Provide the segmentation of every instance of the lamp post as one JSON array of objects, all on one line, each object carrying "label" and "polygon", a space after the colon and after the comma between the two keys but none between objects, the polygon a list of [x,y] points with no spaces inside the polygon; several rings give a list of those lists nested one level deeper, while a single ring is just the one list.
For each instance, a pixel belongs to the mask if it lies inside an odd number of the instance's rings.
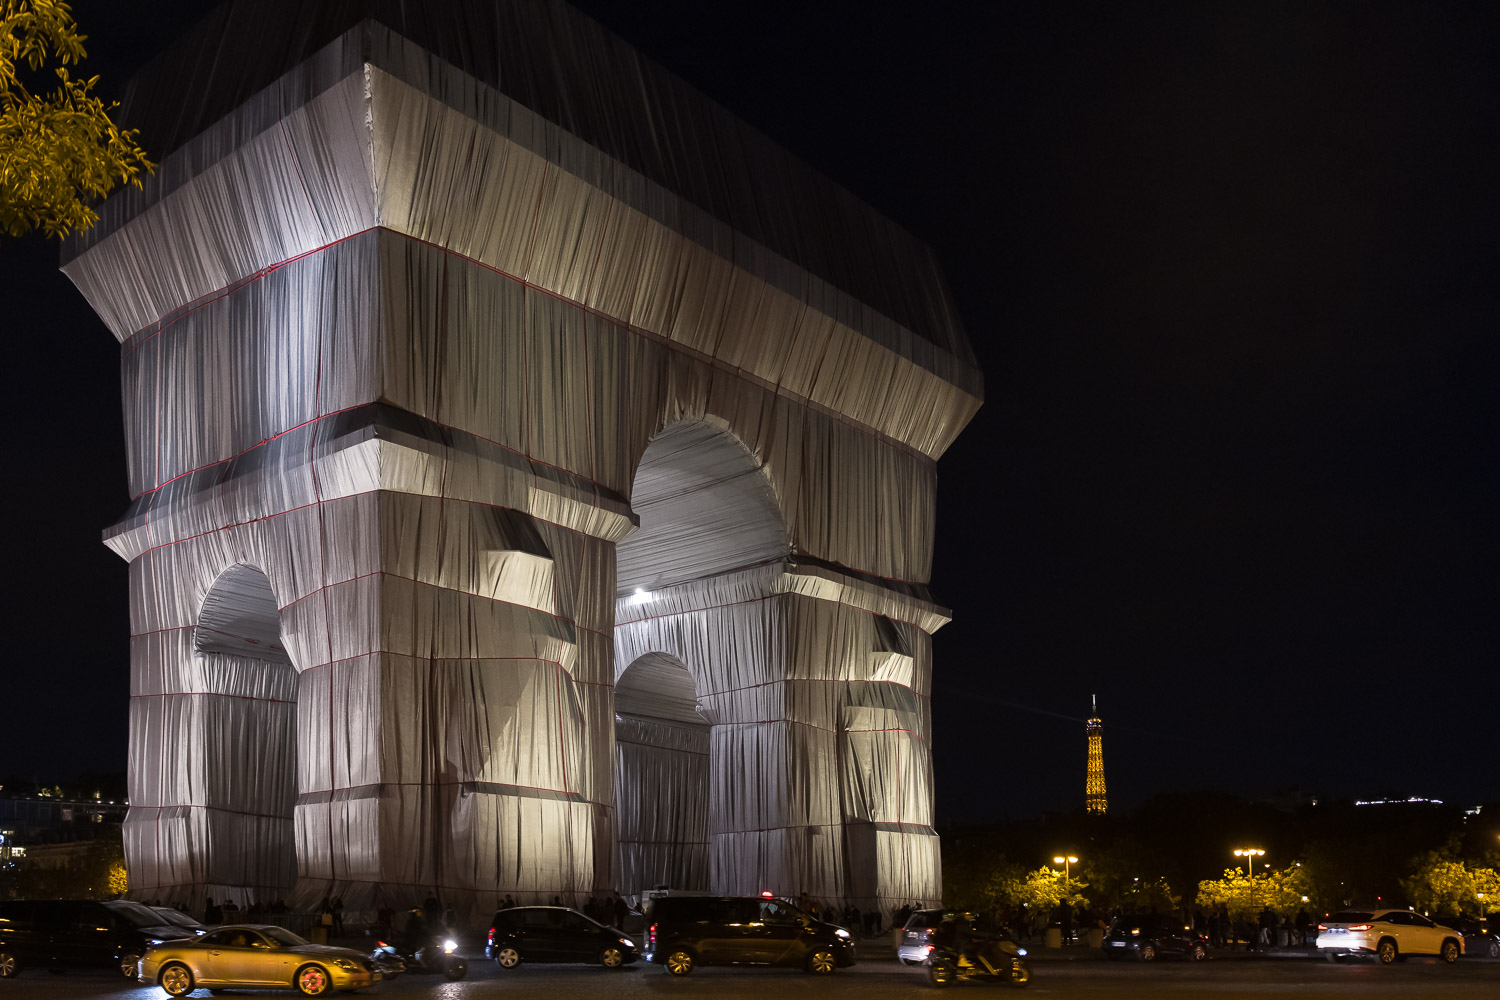
[{"label": "lamp post", "polygon": [[1068,856],[1055,856],[1053,860],[1055,864],[1065,864],[1065,894],[1068,890],[1070,885],[1070,869],[1071,863],[1075,863],[1079,861],[1078,857],[1070,855]]},{"label": "lamp post", "polygon": [[[1254,893],[1254,874],[1253,869],[1254,859],[1265,855],[1265,850],[1256,848],[1242,848],[1233,850],[1234,856],[1245,858],[1246,868],[1248,875],[1248,887],[1250,907],[1253,915]],[[1255,933],[1252,929],[1252,938]]]},{"label": "lamp post", "polygon": [[1065,864],[1064,904],[1071,908],[1071,904],[1067,898],[1070,894],[1070,870],[1071,864],[1079,861],[1078,857],[1070,855],[1066,856],[1055,856],[1053,860],[1055,864]]}]

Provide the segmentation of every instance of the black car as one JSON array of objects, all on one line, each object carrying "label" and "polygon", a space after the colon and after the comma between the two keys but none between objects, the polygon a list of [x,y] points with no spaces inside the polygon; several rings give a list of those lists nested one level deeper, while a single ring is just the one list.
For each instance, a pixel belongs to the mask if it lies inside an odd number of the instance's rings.
[{"label": "black car", "polygon": [[1208,957],[1208,943],[1205,936],[1173,918],[1156,914],[1137,915],[1125,914],[1114,918],[1103,941],[1102,947],[1106,958],[1115,959],[1130,956],[1142,961],[1151,961],[1164,956],[1180,957],[1199,962]]},{"label": "black car", "polygon": [[196,936],[188,929],[168,925],[162,916],[144,905],[130,901],[58,900],[0,901],[0,978],[11,978],[27,967],[51,969],[78,968],[114,968],[127,979],[136,979],[138,960],[149,946]]},{"label": "black car", "polygon": [[1468,917],[1449,918],[1445,917],[1437,918],[1440,922],[1461,932],[1464,937],[1463,953],[1468,957],[1500,958],[1500,935],[1496,929],[1500,924],[1500,919],[1492,913],[1487,920],[1481,922]]},{"label": "black car", "polygon": [[160,916],[164,925],[180,928],[191,933],[195,936],[200,936],[206,933],[211,928],[187,914],[175,908],[156,905],[148,907]]},{"label": "black car", "polygon": [[646,961],[663,965],[671,975],[688,975],[697,965],[730,964],[795,966],[821,976],[855,964],[854,942],[849,930],[809,917],[787,901],[770,897],[666,897],[655,899],[648,913]]},{"label": "black car", "polygon": [[514,969],[522,963],[597,963],[611,970],[636,961],[639,954],[634,942],[621,930],[604,925],[573,909],[557,906],[523,906],[499,910],[494,914],[484,953],[503,969]]}]

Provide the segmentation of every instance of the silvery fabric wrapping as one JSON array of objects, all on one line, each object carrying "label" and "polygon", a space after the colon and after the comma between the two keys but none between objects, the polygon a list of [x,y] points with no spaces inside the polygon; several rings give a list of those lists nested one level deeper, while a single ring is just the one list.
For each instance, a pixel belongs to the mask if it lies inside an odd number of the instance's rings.
[{"label": "silvery fabric wrapping", "polygon": [[[283,72],[204,119],[241,81],[199,64],[205,38],[234,29],[240,7],[211,19],[194,44],[146,77],[185,88],[181,141],[143,190],[106,202],[101,225],[69,246],[65,269],[121,341],[131,507],[105,539],[132,567],[132,715],[127,858],[135,897],[312,902],[336,894],[354,912],[411,905],[433,891],[462,914],[486,912],[505,893],[521,900],[654,888],[798,894],[886,907],[937,900],[940,872],[932,824],[930,634],[948,619],[929,594],[937,458],[980,405],[981,381],[927,249],[572,11],[550,2],[440,7],[450,19],[476,9],[461,53],[427,51],[397,29],[440,42],[456,21],[396,25],[358,5],[328,4],[290,44]],[[481,55],[506,25],[554,47],[552,75],[517,84],[531,103],[503,93]]]}]

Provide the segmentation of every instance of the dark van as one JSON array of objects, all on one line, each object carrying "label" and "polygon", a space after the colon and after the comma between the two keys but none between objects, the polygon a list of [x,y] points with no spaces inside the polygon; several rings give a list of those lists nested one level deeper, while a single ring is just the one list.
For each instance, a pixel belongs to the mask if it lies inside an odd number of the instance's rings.
[{"label": "dark van", "polygon": [[129,901],[57,900],[0,901],[0,978],[11,978],[27,967],[49,969],[82,968],[113,969],[132,981],[137,978],[137,963],[149,945],[194,936],[190,930],[165,924],[164,918],[144,905]]},{"label": "dark van", "polygon": [[671,896],[654,899],[649,910],[645,958],[677,976],[687,975],[698,965],[734,964],[795,966],[817,975],[832,974],[836,968],[855,965],[854,942],[848,930],[811,918],[783,899],[760,897],[720,897]]}]

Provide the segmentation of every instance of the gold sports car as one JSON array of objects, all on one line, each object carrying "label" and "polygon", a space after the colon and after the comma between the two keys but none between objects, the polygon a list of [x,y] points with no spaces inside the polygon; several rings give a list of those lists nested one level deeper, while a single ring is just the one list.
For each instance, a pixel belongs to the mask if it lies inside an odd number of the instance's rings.
[{"label": "gold sports car", "polygon": [[159,984],[171,997],[187,996],[199,987],[226,988],[291,988],[312,996],[369,986],[381,978],[366,956],[352,949],[314,944],[276,925],[232,925],[219,928],[195,939],[169,942],[148,949],[138,964],[138,977],[142,982]]}]

